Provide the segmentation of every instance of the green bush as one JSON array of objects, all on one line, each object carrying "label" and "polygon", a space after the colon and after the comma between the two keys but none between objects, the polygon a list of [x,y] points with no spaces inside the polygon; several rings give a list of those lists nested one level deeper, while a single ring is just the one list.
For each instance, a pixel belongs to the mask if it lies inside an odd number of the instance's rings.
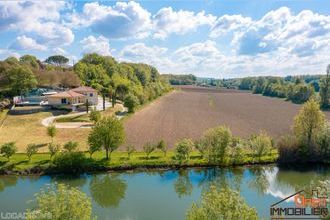
[{"label": "green bush", "polygon": [[155,152],[156,146],[150,143],[146,143],[143,147],[143,150],[146,154],[146,158],[149,159],[149,156],[154,150]]},{"label": "green bush", "polygon": [[0,154],[1,154],[9,160],[12,155],[16,153],[17,149],[14,142],[9,142],[11,143],[6,143],[1,146],[0,150]]},{"label": "green bush", "polygon": [[279,161],[282,162],[294,162],[300,158],[299,152],[300,146],[299,142],[295,136],[291,135],[285,135],[287,136],[282,136],[277,143],[277,146],[279,154]]},{"label": "green bush", "polygon": [[77,150],[78,146],[78,142],[72,141],[68,141],[70,142],[65,143],[63,147],[67,152],[72,152]]},{"label": "green bush", "polygon": [[261,132],[260,134],[252,136],[250,139],[250,147],[256,157],[257,156],[260,160],[261,156],[263,156],[270,153],[272,148],[273,148],[273,142],[271,137],[264,132]]},{"label": "green bush", "polygon": [[175,148],[175,158],[180,162],[185,161],[189,159],[189,155],[193,149],[194,148],[194,144],[192,140],[190,139],[183,139],[176,143]]},{"label": "green bush", "polygon": [[138,105],[139,105],[139,100],[135,95],[131,94],[129,94],[129,96],[128,94],[124,100],[124,106],[128,108],[128,112],[133,113]]},{"label": "green bush", "polygon": [[56,185],[51,185],[46,188],[41,190],[41,192],[35,195],[36,201],[36,206],[33,210],[27,209],[27,220],[48,219],[55,220],[59,219],[64,220],[79,219],[83,220],[92,219],[92,206],[91,199],[84,193],[75,188],[71,188],[63,184],[54,184]]},{"label": "green bush", "polygon": [[29,144],[26,149],[26,153],[29,160],[31,159],[32,155],[37,153],[38,151],[38,145],[34,144]]},{"label": "green bush", "polygon": [[167,146],[164,140],[160,140],[157,145],[156,148],[164,153],[164,156],[166,156],[167,150]]},{"label": "green bush", "polygon": [[50,158],[51,158],[57,154],[60,150],[60,147],[62,147],[58,144],[53,143],[49,143],[48,146],[48,150],[50,154]]},{"label": "green bush", "polygon": [[90,113],[89,117],[91,121],[95,122],[95,123],[99,121],[101,118],[101,113],[94,108]]},{"label": "green bush", "polygon": [[86,167],[88,161],[83,152],[63,152],[57,155],[56,155],[53,161],[54,167],[55,165],[55,170],[58,171],[65,173],[74,173],[84,171]]},{"label": "green bush", "polygon": [[200,203],[194,203],[188,211],[186,215],[186,220],[205,220],[236,219],[245,219],[254,220],[258,219],[257,212],[255,208],[249,207],[245,200],[239,195],[239,193],[227,187],[223,188],[219,190],[216,186],[212,185],[208,191],[202,194],[202,199]]}]

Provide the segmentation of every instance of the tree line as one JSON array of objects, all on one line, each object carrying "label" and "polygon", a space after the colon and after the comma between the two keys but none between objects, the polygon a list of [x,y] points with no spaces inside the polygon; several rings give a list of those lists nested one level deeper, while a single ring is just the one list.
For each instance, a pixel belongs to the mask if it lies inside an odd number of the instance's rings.
[{"label": "tree line", "polygon": [[113,57],[107,56],[102,56],[95,54],[87,54],[72,67],[67,66],[68,58],[58,55],[49,57],[43,62],[31,55],[24,55],[18,59],[14,57],[10,57],[0,62],[0,97],[11,97],[19,95],[23,95],[33,88],[37,87],[59,87],[70,88],[82,85],[90,86],[98,90],[101,95],[105,98],[107,95],[114,102],[118,99],[123,101],[126,100],[131,110],[134,110],[134,106],[147,102],[156,98],[171,89],[167,81],[161,78],[158,70],[154,67],[146,64],[138,63],[117,62]]}]

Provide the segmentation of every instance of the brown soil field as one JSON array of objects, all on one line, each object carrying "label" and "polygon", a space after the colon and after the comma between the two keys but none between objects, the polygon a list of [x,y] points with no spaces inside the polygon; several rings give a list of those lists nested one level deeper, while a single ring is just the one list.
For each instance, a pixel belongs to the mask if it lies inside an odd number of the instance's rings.
[{"label": "brown soil field", "polygon": [[[277,98],[266,97],[236,90],[217,89],[187,86],[184,86],[177,90],[164,96],[148,105],[124,121],[127,138],[126,144],[133,144],[137,149],[141,149],[144,144],[148,142],[154,143],[163,138],[170,148],[181,138],[187,138],[198,139],[202,134],[207,129],[221,125],[225,125],[229,126],[233,134],[242,137],[248,137],[252,134],[265,131],[276,139],[281,135],[290,133],[294,117],[302,106]],[[330,119],[330,112],[325,112],[327,118]]]}]

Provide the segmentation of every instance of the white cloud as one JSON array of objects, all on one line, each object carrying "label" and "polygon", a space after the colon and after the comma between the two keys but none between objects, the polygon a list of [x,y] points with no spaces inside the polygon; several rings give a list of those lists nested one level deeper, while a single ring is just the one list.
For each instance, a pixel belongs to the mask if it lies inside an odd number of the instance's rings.
[{"label": "white cloud", "polygon": [[39,44],[33,39],[24,35],[20,36],[18,36],[15,41],[10,47],[10,49],[17,50],[35,50],[44,51],[48,48],[46,46]]},{"label": "white cloud", "polygon": [[195,12],[181,10],[177,11],[173,11],[172,7],[166,7],[168,8],[163,8],[158,11],[153,17],[154,31],[154,37],[163,39],[167,37],[169,34],[173,33],[182,35],[187,33],[191,31],[195,31],[199,27],[203,25],[211,26],[217,18],[211,14],[205,15],[204,11],[197,13],[193,13]]},{"label": "white cloud", "polygon": [[83,8],[83,14],[73,14],[71,18],[71,25],[76,26],[82,25],[83,26],[89,26],[94,32],[110,38],[142,38],[148,35],[151,27],[151,14],[146,10],[139,5],[141,4],[132,1],[128,2],[117,2],[113,7],[109,6],[101,5],[96,2],[90,3],[86,3]]},{"label": "white cloud", "polygon": [[97,53],[101,55],[107,55],[105,56],[111,55],[110,44],[108,39],[102,36],[97,37],[91,36],[89,36],[80,41],[80,42],[83,46],[83,53]]},{"label": "white cloud", "polygon": [[74,39],[74,36],[71,29],[61,23],[61,11],[65,10],[69,4],[62,1],[0,1],[0,31],[13,30],[19,31],[21,33],[27,33],[33,37],[38,44],[51,45],[67,45],[72,43]]}]

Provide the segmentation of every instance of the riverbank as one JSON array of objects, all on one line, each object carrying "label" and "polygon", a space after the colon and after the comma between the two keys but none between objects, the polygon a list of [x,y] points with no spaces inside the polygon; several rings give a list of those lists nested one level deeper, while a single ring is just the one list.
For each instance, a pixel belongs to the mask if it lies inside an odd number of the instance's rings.
[{"label": "riverbank", "polygon": [[[161,152],[154,152],[147,158],[145,152],[136,152],[132,154],[129,160],[126,152],[114,152],[111,156],[111,160],[106,160],[104,157],[104,152],[97,152],[91,156],[86,152],[82,153],[77,160],[77,158],[72,158],[66,159],[64,163],[57,165],[58,158],[54,157],[51,161],[49,153],[40,153],[33,155],[30,162],[25,154],[19,153],[12,156],[8,162],[5,157],[0,157],[0,175],[38,175],[70,173],[81,173],[103,171],[133,170],[136,169],[174,169],[192,167],[215,167],[213,166],[225,167],[243,165],[262,164],[273,163],[277,161],[278,157],[278,152],[273,150],[271,154],[257,158],[253,155],[249,154],[243,154],[240,160],[236,160],[229,156],[226,157],[222,163],[210,163],[196,151],[192,152],[188,161],[181,162],[175,159],[174,151],[169,151],[166,156]],[[77,151],[76,154],[80,154]]]}]

